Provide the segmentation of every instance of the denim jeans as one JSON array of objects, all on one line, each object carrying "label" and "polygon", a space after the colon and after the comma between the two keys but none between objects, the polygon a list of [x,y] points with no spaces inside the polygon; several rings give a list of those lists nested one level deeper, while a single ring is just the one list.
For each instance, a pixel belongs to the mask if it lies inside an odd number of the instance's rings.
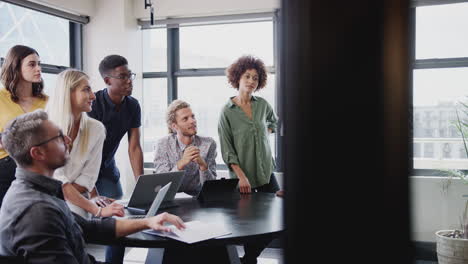
[{"label": "denim jeans", "polygon": [[17,168],[15,161],[10,157],[8,156],[0,160],[0,209],[5,195],[11,184],[15,178],[16,166]]},{"label": "denim jeans", "polygon": [[105,259],[106,263],[113,264],[123,264],[123,262],[125,251],[125,247],[121,246],[107,246],[106,248]]},{"label": "denim jeans", "polygon": [[[122,188],[120,182],[120,172],[116,166],[111,166],[101,170],[98,179],[96,183],[96,188],[99,194],[100,195],[115,199],[121,199],[123,195]],[[125,247],[119,246],[107,246],[106,249],[105,259],[106,263],[117,264],[122,264],[123,262],[125,251]]]},{"label": "denim jeans", "polygon": [[122,188],[120,182],[120,173],[117,167],[111,166],[100,171],[96,184],[96,188],[99,194],[100,195],[115,199],[120,199],[123,195]]}]

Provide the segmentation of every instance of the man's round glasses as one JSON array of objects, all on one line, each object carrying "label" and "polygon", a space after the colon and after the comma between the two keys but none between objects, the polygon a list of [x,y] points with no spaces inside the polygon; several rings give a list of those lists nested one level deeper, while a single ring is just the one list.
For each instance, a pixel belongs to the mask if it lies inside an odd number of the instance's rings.
[{"label": "man's round glasses", "polygon": [[62,131],[60,129],[59,134],[59,135],[53,137],[47,140],[40,143],[34,145],[34,147],[40,146],[45,144],[58,138],[62,138],[62,141],[65,142],[65,139]]},{"label": "man's round glasses", "polygon": [[116,76],[108,75],[105,76],[117,79],[128,80],[134,80],[136,76],[136,74],[135,73],[131,73],[127,75]]}]

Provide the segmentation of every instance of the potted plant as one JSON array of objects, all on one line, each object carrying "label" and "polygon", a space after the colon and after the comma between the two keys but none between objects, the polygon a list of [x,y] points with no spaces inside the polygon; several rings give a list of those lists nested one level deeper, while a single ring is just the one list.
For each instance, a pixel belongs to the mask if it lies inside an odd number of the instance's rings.
[{"label": "potted plant", "polygon": [[[465,203],[465,207],[461,216],[460,217],[460,229],[450,230],[440,230],[436,232],[436,243],[438,262],[440,264],[456,264],[464,263],[468,264],[468,199]],[[468,149],[466,137],[468,134],[468,122],[460,118],[459,111],[460,110],[456,109],[456,114],[457,120],[453,123],[459,132],[463,141],[463,145],[468,158]],[[444,174],[448,176],[447,180],[443,186],[444,189],[448,188],[451,180],[454,177],[461,179],[463,183],[468,184],[468,177],[464,171],[452,169],[453,170],[440,170]],[[460,101],[461,110],[465,116],[468,116],[468,105]]]}]

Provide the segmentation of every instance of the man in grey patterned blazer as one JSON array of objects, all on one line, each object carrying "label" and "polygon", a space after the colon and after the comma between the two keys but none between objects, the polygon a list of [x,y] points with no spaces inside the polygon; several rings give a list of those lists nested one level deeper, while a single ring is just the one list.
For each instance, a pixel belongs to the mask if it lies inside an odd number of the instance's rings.
[{"label": "man in grey patterned blazer", "polygon": [[211,137],[202,137],[197,135],[197,122],[189,104],[181,100],[174,100],[168,107],[166,114],[166,120],[170,135],[161,138],[156,145],[154,163],[156,173],[185,170],[185,175],[183,181],[178,191],[193,195],[198,194],[204,181],[209,180],[216,179],[217,176],[216,171],[216,142]]}]

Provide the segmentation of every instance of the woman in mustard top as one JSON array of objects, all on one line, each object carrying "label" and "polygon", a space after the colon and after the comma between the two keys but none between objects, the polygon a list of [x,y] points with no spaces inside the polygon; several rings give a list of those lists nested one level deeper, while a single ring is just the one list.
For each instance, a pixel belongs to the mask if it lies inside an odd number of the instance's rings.
[{"label": "woman in mustard top", "polygon": [[[47,96],[43,94],[43,88],[44,86],[41,74],[40,58],[37,51],[29,47],[20,45],[16,45],[9,50],[7,54],[0,73],[0,133],[3,132],[4,128],[9,121],[22,114],[33,111],[40,108],[45,108],[47,100]],[[0,208],[4,196],[15,177],[16,163],[10,157],[0,144]]]}]

